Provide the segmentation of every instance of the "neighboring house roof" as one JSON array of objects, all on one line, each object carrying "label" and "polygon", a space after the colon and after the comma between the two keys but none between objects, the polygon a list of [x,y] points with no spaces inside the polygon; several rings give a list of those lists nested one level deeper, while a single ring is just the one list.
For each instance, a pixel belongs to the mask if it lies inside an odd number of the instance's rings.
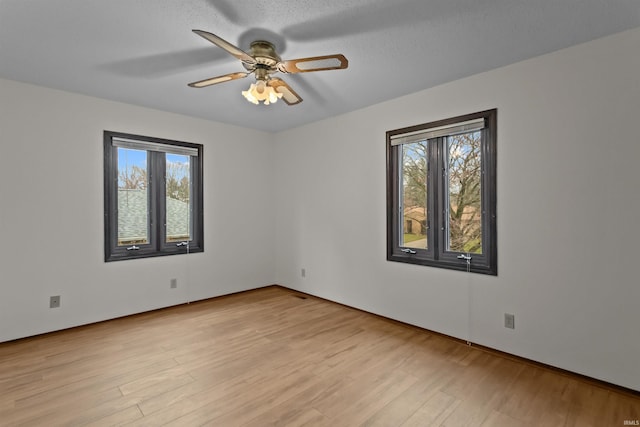
[{"label": "neighboring house roof", "polygon": [[[133,241],[146,239],[147,234],[147,191],[136,189],[118,189],[118,240]],[[167,222],[167,236],[187,236],[189,228],[189,207],[188,203],[172,198],[167,198],[166,204]]]}]

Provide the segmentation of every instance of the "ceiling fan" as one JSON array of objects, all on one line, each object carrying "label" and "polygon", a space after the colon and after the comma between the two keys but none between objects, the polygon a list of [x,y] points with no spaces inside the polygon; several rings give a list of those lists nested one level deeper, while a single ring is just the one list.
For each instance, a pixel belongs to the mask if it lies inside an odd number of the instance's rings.
[{"label": "ceiling fan", "polygon": [[189,83],[189,87],[201,88],[233,80],[244,78],[251,74],[255,75],[256,82],[251,84],[248,90],[242,92],[243,96],[252,103],[257,104],[261,101],[266,105],[275,102],[279,99],[283,99],[288,105],[294,105],[302,102],[302,98],[283,80],[272,75],[278,73],[300,73],[348,68],[348,60],[341,54],[311,57],[283,61],[277,53],[273,44],[263,40],[258,40],[251,43],[249,52],[244,51],[212,33],[200,30],[193,30],[193,32],[226,51],[241,61],[246,71],[231,73],[195,82]]}]

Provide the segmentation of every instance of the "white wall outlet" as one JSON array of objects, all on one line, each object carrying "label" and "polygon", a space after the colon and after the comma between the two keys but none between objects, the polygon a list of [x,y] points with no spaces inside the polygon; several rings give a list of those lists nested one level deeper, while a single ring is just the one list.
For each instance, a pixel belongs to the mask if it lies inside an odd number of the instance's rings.
[{"label": "white wall outlet", "polygon": [[176,278],[172,278],[170,281],[170,288],[173,288],[171,289],[177,288],[177,280]]},{"label": "white wall outlet", "polygon": [[56,308],[60,307],[61,296],[50,296],[50,308]]},{"label": "white wall outlet", "polygon": [[514,329],[515,329],[515,318],[514,314],[505,313],[504,316],[504,324],[505,328]]},{"label": "white wall outlet", "polygon": [[304,278],[306,277],[306,270],[307,269],[303,268],[301,270],[301,277]]}]

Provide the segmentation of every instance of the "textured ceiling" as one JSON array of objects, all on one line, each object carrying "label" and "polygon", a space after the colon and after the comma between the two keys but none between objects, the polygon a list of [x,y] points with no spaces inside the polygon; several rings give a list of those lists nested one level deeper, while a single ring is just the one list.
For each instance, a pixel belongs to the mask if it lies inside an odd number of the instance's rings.
[{"label": "textured ceiling", "polygon": [[[0,0],[0,77],[266,131],[280,131],[339,114],[600,37],[640,26],[640,0],[275,0],[269,1],[223,0]],[[349,69],[281,76],[305,101],[293,107],[281,102],[269,106],[249,104],[239,93],[250,85],[252,77],[200,89],[187,87],[187,83],[244,69],[240,62],[221,49],[191,32],[192,28],[209,31],[248,51],[250,41],[263,38],[275,44],[282,59],[342,53],[349,59]]]}]

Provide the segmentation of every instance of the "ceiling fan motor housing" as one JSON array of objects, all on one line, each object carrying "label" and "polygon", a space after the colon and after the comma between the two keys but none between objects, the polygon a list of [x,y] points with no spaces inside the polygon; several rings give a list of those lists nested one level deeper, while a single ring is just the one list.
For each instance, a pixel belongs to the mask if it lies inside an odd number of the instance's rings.
[{"label": "ceiling fan motor housing", "polygon": [[267,41],[259,40],[251,43],[250,48],[250,55],[256,60],[257,64],[266,66],[272,71],[276,71],[276,64],[282,61],[275,51],[275,46],[271,43]]}]

